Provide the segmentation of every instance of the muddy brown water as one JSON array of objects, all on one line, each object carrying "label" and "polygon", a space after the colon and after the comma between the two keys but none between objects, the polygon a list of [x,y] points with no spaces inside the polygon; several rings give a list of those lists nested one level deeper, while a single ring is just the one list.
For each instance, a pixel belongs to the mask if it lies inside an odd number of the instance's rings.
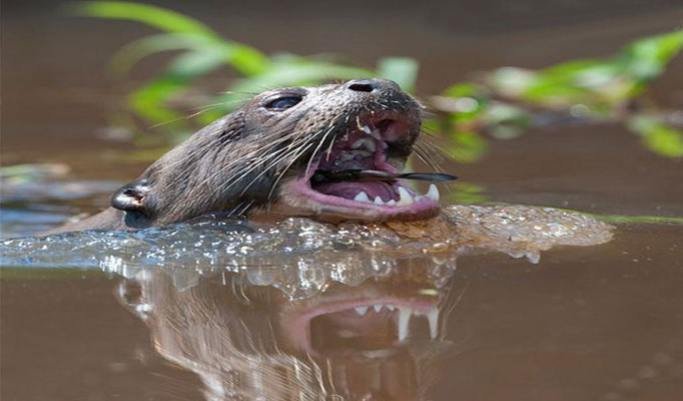
[{"label": "muddy brown water", "polygon": [[[0,399],[9,401],[82,400],[325,399],[318,383],[347,385],[351,400],[537,400],[541,401],[626,400],[667,401],[683,399],[683,227],[679,225],[619,225],[611,242],[593,247],[557,248],[542,253],[539,264],[498,254],[461,255],[454,273],[437,287],[418,267],[351,286],[333,285],[322,294],[294,302],[272,287],[243,285],[230,275],[205,276],[186,289],[158,271],[138,281],[95,270],[63,269],[59,266],[31,270],[7,267],[2,270]],[[271,51],[286,49],[300,53],[339,52],[368,64],[381,54],[409,55],[421,60],[420,90],[427,94],[466,77],[469,72],[508,64],[535,67],[571,58],[607,55],[630,39],[680,26],[683,10],[676,1],[636,2],[483,2],[468,1],[440,7],[409,3],[368,5],[359,1],[335,5],[333,14],[319,5],[297,6],[286,20],[264,1],[245,7],[217,3],[168,3],[206,21],[227,35]],[[147,60],[124,85],[112,80],[105,72],[108,58],[122,44],[148,31],[132,25],[67,18],[57,12],[54,2],[2,3],[2,164],[57,162],[69,164],[73,180],[124,181],[138,174],[143,164],[123,163],[113,154],[132,145],[98,137],[122,103],[125,90],[154,71],[160,60]],[[683,163],[655,156],[640,146],[637,138],[616,124],[544,127],[512,141],[493,141],[485,160],[473,165],[447,165],[447,170],[481,186],[494,201],[578,209],[593,213],[683,216]],[[426,315],[411,318],[409,346],[395,347],[397,318],[385,309],[360,319],[334,306],[361,299],[439,309],[438,337],[432,338]],[[32,227],[51,226],[72,213],[95,210],[106,202],[106,195],[82,200],[41,200],[38,205],[17,201],[2,213]],[[679,58],[653,89],[654,98],[669,108],[683,109],[683,61]],[[323,309],[330,313],[311,321],[312,341],[302,341],[295,318]],[[265,390],[251,398],[237,390],[251,386]],[[164,311],[148,317],[148,301]]]}]

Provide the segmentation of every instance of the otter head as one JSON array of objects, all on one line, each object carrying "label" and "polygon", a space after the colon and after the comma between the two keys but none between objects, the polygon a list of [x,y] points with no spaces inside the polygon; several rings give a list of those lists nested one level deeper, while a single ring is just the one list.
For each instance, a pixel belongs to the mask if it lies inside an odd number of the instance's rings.
[{"label": "otter head", "polygon": [[438,212],[438,192],[431,190],[425,195],[419,195],[395,177],[402,169],[420,132],[420,105],[393,82],[379,79],[369,79],[316,87],[284,88],[261,93],[236,111],[201,130],[150,166],[139,179],[121,188],[112,199],[112,207],[124,211],[127,226],[138,227],[176,222],[213,212],[259,210],[288,215],[311,216],[326,220],[382,221],[395,218],[410,219],[429,217]]}]

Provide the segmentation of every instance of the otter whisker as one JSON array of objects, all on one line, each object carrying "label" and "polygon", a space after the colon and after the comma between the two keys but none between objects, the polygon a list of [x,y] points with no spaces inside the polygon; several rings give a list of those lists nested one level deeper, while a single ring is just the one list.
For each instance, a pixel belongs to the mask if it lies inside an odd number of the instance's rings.
[{"label": "otter whisker", "polygon": [[427,148],[429,148],[434,154],[438,155],[443,158],[444,156],[440,146],[437,142],[434,136],[427,131],[423,129],[423,135],[419,136],[418,142]]},{"label": "otter whisker", "polygon": [[[227,191],[234,185],[242,179],[247,177],[251,173],[262,163],[271,159],[277,159],[272,163],[276,163],[281,157],[286,158],[287,154],[282,155],[280,154],[288,149],[284,148],[272,153],[259,159],[257,155],[251,155],[255,160],[247,165],[243,172],[236,176],[232,177],[225,183],[226,185],[220,188],[220,191]],[[260,177],[264,174],[268,172],[269,167],[265,167],[248,185],[248,187],[243,189],[242,194]]]},{"label": "otter whisker", "polygon": [[418,146],[414,146],[414,152],[418,159],[419,159],[427,166],[434,171],[440,171],[440,162],[432,160],[430,153],[426,151]]},{"label": "otter whisker", "polygon": [[257,168],[259,164],[270,159],[278,157],[282,150],[275,151],[265,156],[259,155],[260,149],[257,148],[248,153],[241,155],[241,157],[225,164],[224,169],[220,169],[216,171],[204,180],[200,185],[203,185],[214,180],[216,177],[220,177],[223,173],[224,170],[229,170],[233,168],[237,168],[239,163],[243,163],[244,159],[248,159],[251,160],[242,170],[241,174],[236,175],[214,187],[213,193],[219,195],[220,193],[228,190],[241,179],[245,177]]},{"label": "otter whisker", "polygon": [[335,142],[335,138],[332,139],[334,140],[331,140],[329,145],[326,151],[326,160],[329,160],[330,158],[333,147],[336,141]]},{"label": "otter whisker", "polygon": [[[265,166],[259,174],[250,181],[242,192],[242,194],[259,178],[265,174],[278,163],[290,156],[286,153],[282,154],[284,152],[290,151],[293,147],[301,142],[305,141],[305,139],[296,139],[290,143],[287,147],[274,151],[261,157],[254,157],[250,159],[253,160],[239,176],[233,178],[228,182],[228,186],[220,189],[227,190],[233,185],[241,179],[245,177],[256,169],[257,167],[265,162],[269,162],[269,164]],[[294,132],[280,138],[275,141],[270,143],[272,149],[272,145],[294,136]]]},{"label": "otter whisker", "polygon": [[306,171],[309,171],[318,151],[319,151],[327,138],[328,135],[333,131],[334,127],[334,125],[323,134],[323,135],[308,161],[306,168]]},{"label": "otter whisker", "polygon": [[288,164],[280,173],[277,177],[275,181],[272,185],[268,195],[268,199],[272,199],[273,192],[286,172],[292,165],[297,159],[297,158],[310,148],[314,144],[310,143],[304,146]]},{"label": "otter whisker", "polygon": [[153,129],[168,125],[182,120],[186,121],[194,118],[202,114],[207,112],[218,108],[225,105],[225,102],[219,102],[221,103],[216,103],[202,106],[198,108],[194,108],[194,113],[186,114],[177,118],[157,123],[148,127],[151,129]]},{"label": "otter whisker", "polygon": [[[290,143],[287,149],[293,149],[294,147],[304,143],[311,142],[294,154],[289,155],[292,159],[283,171],[279,174],[278,178],[271,188],[268,197],[270,198],[275,187],[283,175],[291,166],[313,143],[314,137],[309,138],[298,138]],[[311,164],[320,148],[335,127],[331,126],[329,130],[325,133],[319,141],[318,145],[309,159],[306,172],[310,169]],[[285,156],[270,164],[272,165],[267,168],[268,169],[272,168],[275,164],[280,162]],[[334,143],[334,139],[331,143]]]},{"label": "otter whisker", "polygon": [[[245,176],[255,168],[256,168],[259,162],[262,162],[279,155],[276,153],[267,154],[267,150],[271,148],[256,146],[251,152],[243,155],[228,162],[223,164],[223,168],[216,171],[199,184],[201,186],[211,181],[216,177],[221,175],[223,171],[231,169],[241,163],[246,159],[254,161],[249,164],[244,172],[238,176],[232,178],[226,183],[236,182]],[[269,143],[271,146],[288,139],[292,135],[291,133]],[[266,152],[266,155],[259,155],[259,152]],[[228,188],[219,187],[220,190],[227,190]],[[275,132],[276,136],[280,132]],[[281,151],[274,151],[279,153]]]},{"label": "otter whisker", "polygon": [[[286,159],[292,155],[286,153],[275,159],[271,161],[267,166],[263,168],[261,172],[248,183],[245,186],[245,187],[241,193],[242,196],[260,177],[269,172],[271,168],[272,168],[280,162]],[[244,177],[256,169],[252,167],[252,168],[247,171],[240,177]],[[284,150],[291,150],[288,148],[284,148],[279,151],[277,151],[278,153]]]},{"label": "otter whisker", "polygon": [[446,159],[445,155],[438,145],[436,144],[432,138],[428,138],[428,135],[421,135],[421,136],[414,146],[415,153],[429,166],[439,171],[439,167],[442,161]]},{"label": "otter whisker", "polygon": [[241,202],[236,205],[228,214],[228,216],[241,216],[245,214],[252,206],[254,204],[254,200],[252,200],[248,202]]}]

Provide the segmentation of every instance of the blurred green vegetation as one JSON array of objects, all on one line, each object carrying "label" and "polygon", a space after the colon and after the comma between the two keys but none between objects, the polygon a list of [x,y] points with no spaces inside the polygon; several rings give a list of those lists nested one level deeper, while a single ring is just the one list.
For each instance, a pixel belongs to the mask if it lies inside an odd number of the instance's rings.
[{"label": "blurred green vegetation", "polygon": [[[594,60],[573,60],[538,70],[504,67],[484,74],[482,79],[452,85],[438,95],[423,100],[436,113],[425,125],[426,132],[448,139],[443,149],[446,156],[463,163],[477,162],[487,151],[489,139],[513,139],[541,121],[553,123],[574,119],[620,122],[639,135],[646,148],[664,157],[683,158],[683,130],[672,123],[667,114],[650,104],[644,107],[640,102],[649,84],[664,72],[667,64],[683,49],[683,29],[642,39],[629,44],[612,57]],[[329,55],[305,56],[290,54],[268,55],[253,47],[224,38],[203,23],[173,11],[146,4],[110,1],[93,1],[75,4],[73,10],[80,15],[138,22],[162,31],[127,44],[113,57],[112,68],[118,74],[125,74],[139,61],[150,55],[171,51],[177,52],[157,76],[129,94],[129,108],[148,125],[158,125],[165,134],[161,139],[166,147],[178,141],[199,127],[234,109],[247,98],[266,89],[286,86],[315,85],[330,81],[370,77],[382,77],[394,80],[409,92],[414,92],[419,66],[416,60],[402,57],[391,57],[379,59],[375,68],[360,67]],[[200,96],[201,101],[190,105],[201,110],[188,116],[188,95],[198,87],[197,79],[222,70],[232,78],[222,94]],[[153,159],[159,153],[149,150],[146,154]]]}]

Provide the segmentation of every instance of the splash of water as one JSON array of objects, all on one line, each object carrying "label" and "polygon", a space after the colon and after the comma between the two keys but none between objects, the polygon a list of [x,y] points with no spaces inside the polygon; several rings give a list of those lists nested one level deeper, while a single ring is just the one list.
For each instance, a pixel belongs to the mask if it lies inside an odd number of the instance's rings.
[{"label": "splash of water", "polygon": [[303,218],[290,218],[275,224],[259,225],[240,220],[207,221],[195,224],[182,224],[136,231],[86,231],[49,236],[11,239],[0,242],[0,265],[19,267],[57,267],[96,268],[131,278],[151,267],[161,266],[172,272],[178,288],[189,287],[203,274],[221,271],[239,272],[253,285],[274,285],[293,298],[309,296],[322,290],[333,281],[354,286],[369,278],[389,274],[401,265],[431,263],[434,282],[444,281],[454,269],[457,256],[465,252],[478,251],[495,251],[537,262],[542,251],[558,245],[588,246],[608,242],[612,235],[610,226],[584,214],[549,208],[518,206],[448,206],[439,218],[421,222],[360,225],[348,223],[339,225],[326,224]]}]

